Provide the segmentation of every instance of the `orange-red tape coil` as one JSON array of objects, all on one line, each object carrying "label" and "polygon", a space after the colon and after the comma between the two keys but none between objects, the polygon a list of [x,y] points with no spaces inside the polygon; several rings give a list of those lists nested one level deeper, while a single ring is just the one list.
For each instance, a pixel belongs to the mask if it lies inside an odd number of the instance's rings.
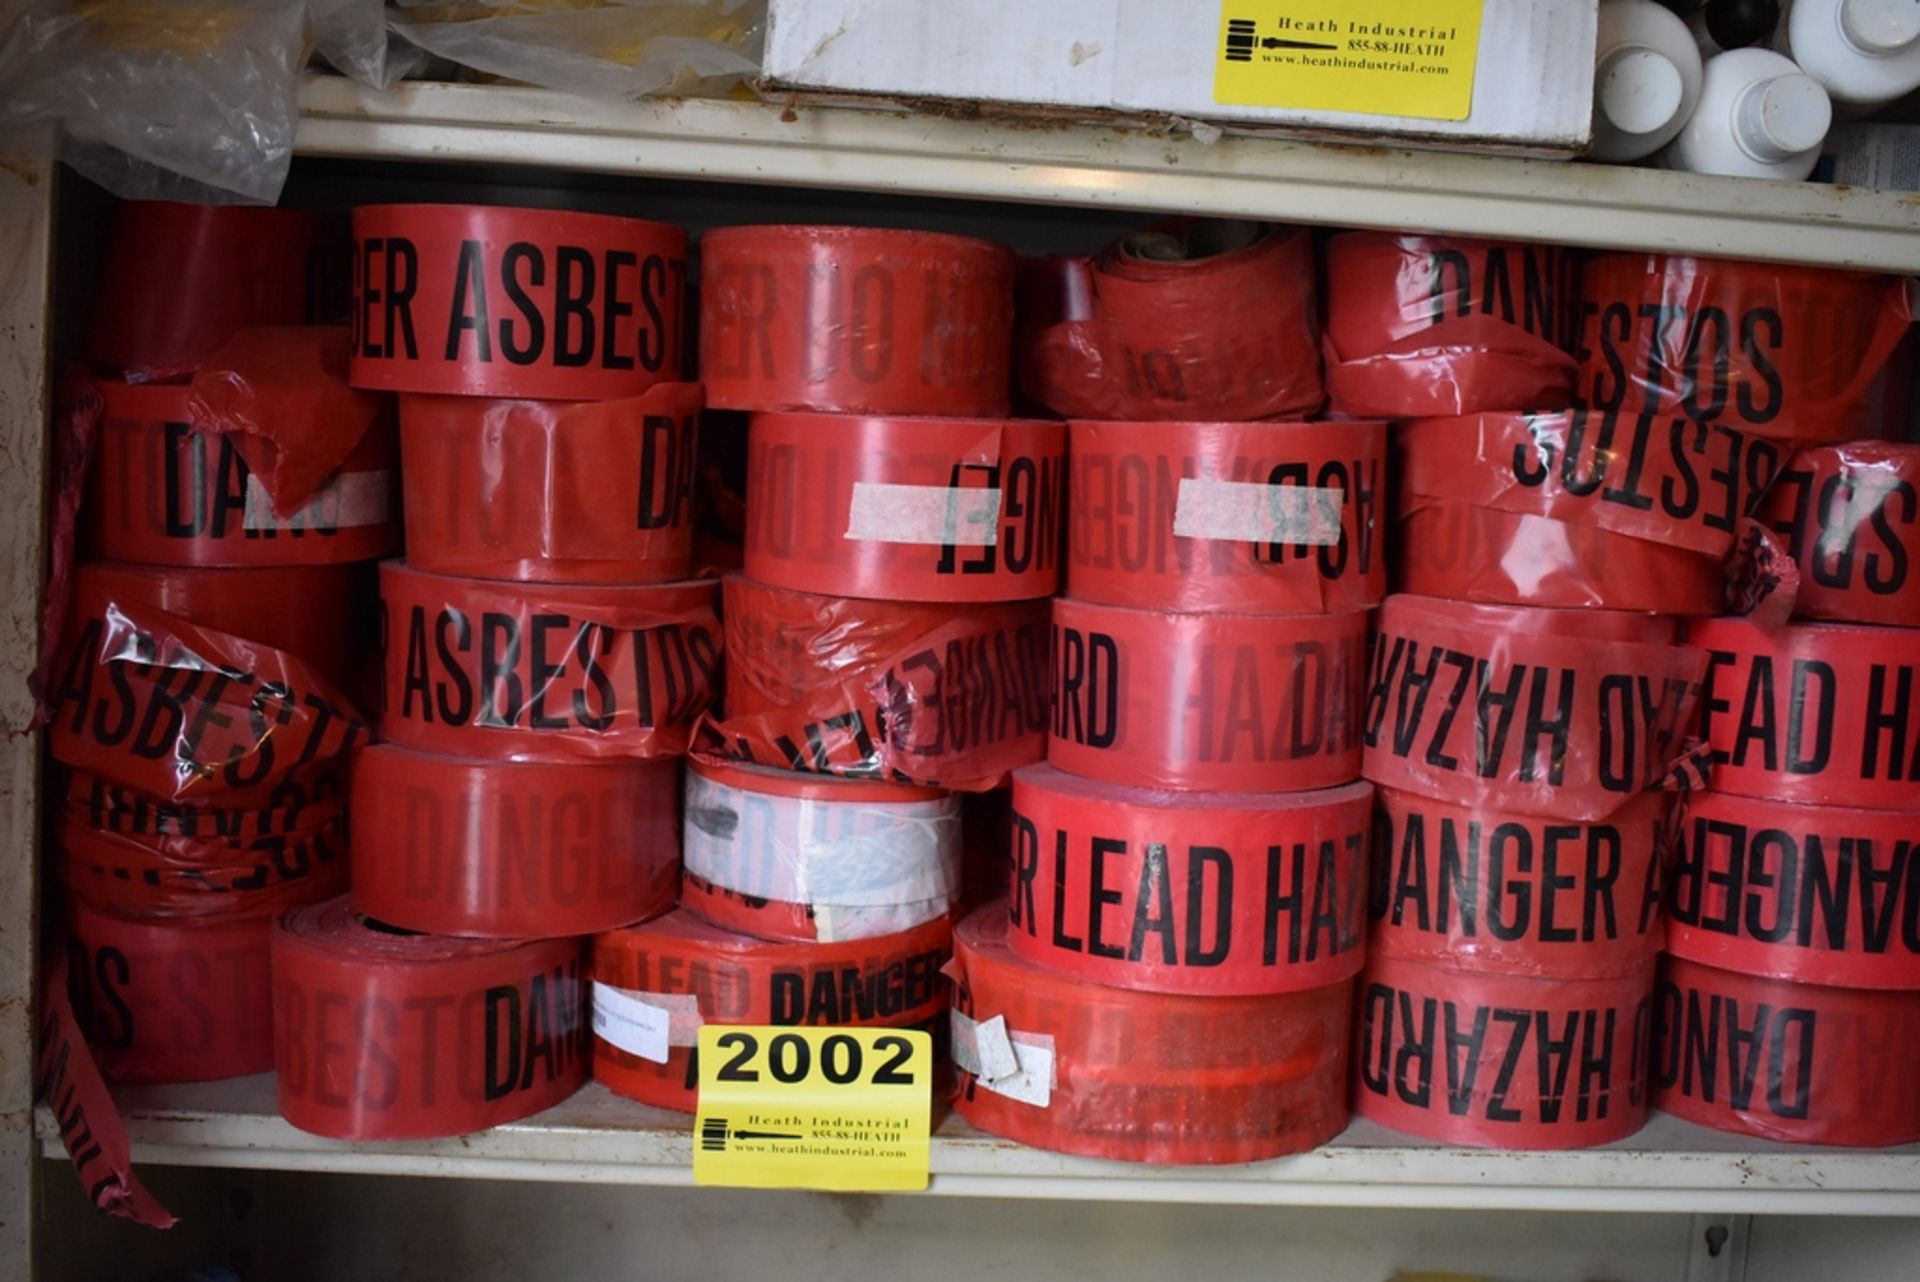
[{"label": "orange-red tape coil", "polygon": [[284,914],[271,934],[274,1067],[281,1115],[301,1130],[337,1139],[380,1140],[458,1136],[527,1117],[567,1098],[587,1079],[590,1024],[582,966],[584,941],[576,938],[524,942],[469,940],[397,932],[370,924],[353,913],[345,897]]},{"label": "orange-red tape coil", "polygon": [[953,1056],[960,1073],[954,1108],[967,1122],[990,1133],[1035,1147],[1114,1160],[1176,1165],[1253,1162],[1307,1150],[1331,1140],[1348,1124],[1347,1087],[1352,984],[1345,981],[1306,991],[1258,996],[1199,996],[1129,991],[1056,975],[1021,958],[1007,945],[1007,906],[996,901],[979,909],[956,927],[953,965]]},{"label": "orange-red tape coil", "polygon": [[890,415],[1002,416],[1008,413],[1014,257],[1010,250],[984,240],[923,231],[792,225],[728,227],[708,232],[700,240],[700,380],[714,409],[785,410]]},{"label": "orange-red tape coil", "polygon": [[948,1003],[941,969],[951,954],[952,927],[944,915],[901,933],[833,943],[770,942],[736,934],[680,910],[645,924],[601,934],[593,940],[594,1027],[593,1076],[615,1093],[660,1107],[692,1112],[696,1103],[698,1030],[704,1023],[935,1029]]},{"label": "orange-red tape coil", "polygon": [[1784,557],[1797,570],[1790,611],[1800,618],[1920,628],[1920,446],[1858,441],[1799,450],[1776,478],[1757,515],[1758,523],[1784,540]]}]

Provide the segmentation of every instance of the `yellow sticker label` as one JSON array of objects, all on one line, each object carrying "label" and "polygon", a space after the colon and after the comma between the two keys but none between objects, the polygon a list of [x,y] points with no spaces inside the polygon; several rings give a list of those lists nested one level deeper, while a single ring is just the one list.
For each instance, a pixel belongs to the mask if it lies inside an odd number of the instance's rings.
[{"label": "yellow sticker label", "polygon": [[1222,104],[1346,112],[1442,120],[1464,120],[1470,115],[1481,24],[1481,0],[1223,0],[1214,98]]},{"label": "yellow sticker label", "polygon": [[801,1188],[838,1191],[920,1190],[928,1186],[933,1064],[931,1035],[924,1031],[705,1025],[698,1032],[699,1077],[693,1172],[697,1184],[763,1188]]}]

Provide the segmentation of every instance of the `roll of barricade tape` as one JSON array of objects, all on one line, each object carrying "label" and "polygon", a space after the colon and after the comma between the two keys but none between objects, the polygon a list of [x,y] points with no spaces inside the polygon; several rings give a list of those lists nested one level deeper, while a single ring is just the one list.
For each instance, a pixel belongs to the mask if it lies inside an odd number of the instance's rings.
[{"label": "roll of barricade tape", "polygon": [[1744,975],[1671,956],[1664,959],[1654,1001],[1653,1105],[1698,1125],[1786,1142],[1857,1147],[1879,1147],[1920,1141],[1920,1094],[1910,1088],[1920,1071],[1920,991],[1879,991],[1815,986]]},{"label": "roll of barricade tape", "polygon": [[640,926],[600,934],[593,941],[594,1077],[615,1093],[661,1107],[691,1112],[696,1104],[698,1029],[703,1023],[934,1028],[948,1006],[941,969],[950,956],[952,929],[944,915],[903,933],[832,943],[769,942],[730,932],[681,910]]},{"label": "roll of barricade tape", "polygon": [[587,1079],[590,1026],[582,967],[584,941],[574,938],[524,942],[464,940],[381,929],[355,915],[344,897],[287,913],[272,932],[274,1062],[281,1116],[301,1130],[338,1139],[385,1140],[457,1136],[523,1118],[566,1099]]},{"label": "roll of barricade tape", "polygon": [[693,724],[716,700],[721,641],[712,580],[652,585],[515,584],[426,573],[400,561],[388,561],[380,571],[385,636],[383,737],[399,746],[425,752],[497,761],[543,761],[674,756],[685,752]]},{"label": "roll of barricade tape", "polygon": [[1652,959],[1624,977],[1578,980],[1492,975],[1375,956],[1359,981],[1355,1113],[1397,1130],[1449,1144],[1541,1150],[1589,1147],[1622,1139],[1642,1128],[1647,1116],[1646,1067],[1651,1034]]},{"label": "roll of barricade tape", "polygon": [[1048,597],[1058,588],[1067,430],[1059,423],[1030,420],[895,418],[816,414],[759,414],[750,424],[744,572],[748,578],[771,587],[885,601],[998,602]]},{"label": "roll of barricade tape", "polygon": [[1100,784],[1043,764],[1015,772],[1013,805],[1013,861],[1007,942],[1013,953],[1045,971],[1120,988],[1201,996],[1254,996],[1326,987],[1352,978],[1364,962],[1365,892],[1373,789],[1362,782],[1310,792],[1250,794],[1158,792]]},{"label": "roll of barricade tape", "polygon": [[490,761],[427,755],[380,743],[363,750],[356,760],[352,806],[352,903],[355,910],[385,924],[438,935],[516,939],[578,936],[643,920],[671,909],[678,891],[678,760],[550,763]]},{"label": "roll of barricade tape", "polygon": [[1798,570],[1792,613],[1802,618],[1920,628],[1920,446],[1859,442],[1800,450],[1779,474],[1761,507],[1757,520],[1784,540],[1785,554]]},{"label": "roll of barricade tape", "polygon": [[688,765],[684,800],[684,875],[681,904],[722,928],[766,939],[832,943],[897,933],[949,914],[958,902],[961,837],[959,798],[939,790],[873,781],[846,780],[694,758]]},{"label": "roll of barricade tape", "polygon": [[423,571],[491,579],[583,583],[658,583],[686,579],[692,571],[693,501],[701,392],[694,384],[663,384],[635,397],[590,403],[411,395],[400,397],[408,563]]},{"label": "roll of barricade tape", "polygon": [[1387,435],[1382,423],[1077,422],[1070,424],[1067,596],[1094,603],[1167,611],[1276,613],[1337,612],[1376,606],[1386,590],[1384,511]]},{"label": "roll of barricade tape", "polygon": [[1091,604],[1062,597],[1053,606],[1053,702],[1048,761],[1076,775],[1134,787],[1202,791],[1271,792],[1321,788],[1347,783],[1360,776],[1360,727],[1368,618],[1365,609],[1330,615],[1176,614]]},{"label": "roll of barricade tape", "polygon": [[1409,595],[1389,596],[1379,612],[1361,726],[1367,779],[1386,787],[1463,804],[1583,822],[1604,819],[1664,776],[1683,750],[1701,688],[1706,656],[1675,641],[1672,619],[1617,611],[1557,610],[1465,604]]},{"label": "roll of barricade tape", "polygon": [[1161,1164],[1227,1164],[1267,1159],[1317,1147],[1346,1127],[1351,982],[1298,992],[1258,996],[1196,996],[1132,991],[1089,983],[1038,968],[1010,950],[1007,905],[996,901],[980,908],[955,928],[953,1058],[960,1072],[955,1108],[961,1117],[984,1131],[1036,1147],[1100,1158]]},{"label": "roll of barricade tape", "polygon": [[1046,661],[1048,604],[1046,600],[973,606],[878,602],[782,591],[730,575],[724,582],[727,657],[726,720],[704,726],[696,742],[699,749],[734,760],[800,771],[974,790],[993,787],[1012,769],[1042,759],[1048,720]]},{"label": "roll of barricade tape", "polygon": [[700,240],[700,380],[714,409],[809,410],[859,414],[996,416],[1008,413],[1014,257],[1010,250],[984,240],[923,231],[792,225],[727,227],[705,233]]},{"label": "roll of barricade tape", "polygon": [[460,205],[366,205],[354,210],[352,383],[373,390],[556,400],[609,400],[639,395],[657,384],[683,382],[687,240],[683,229],[662,223],[572,211]]},{"label": "roll of barricade tape", "polygon": [[1463,806],[1384,788],[1379,789],[1373,840],[1370,947],[1374,956],[1492,975],[1578,980],[1615,977],[1643,972],[1664,942],[1661,910],[1666,888],[1670,794],[1653,790],[1630,798],[1604,821],[1579,822]]},{"label": "roll of barricade tape", "polygon": [[1698,620],[1688,626],[1688,642],[1708,654],[1700,731],[1713,749],[1712,787],[1717,791],[1794,803],[1920,811],[1920,706],[1913,693],[1920,671],[1920,630],[1829,624],[1794,624],[1771,635],[1741,617]]},{"label": "roll of barricade tape", "polygon": [[1575,363],[1568,354],[1578,326],[1579,256],[1555,247],[1378,232],[1344,232],[1326,241],[1326,378],[1333,409],[1357,417],[1409,418],[1513,410],[1552,410],[1568,404]]}]

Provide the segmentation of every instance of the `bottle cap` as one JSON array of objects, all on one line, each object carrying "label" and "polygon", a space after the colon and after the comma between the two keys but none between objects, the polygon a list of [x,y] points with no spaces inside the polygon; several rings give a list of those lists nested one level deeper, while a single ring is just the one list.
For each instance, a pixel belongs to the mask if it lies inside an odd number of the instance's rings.
[{"label": "bottle cap", "polygon": [[1839,10],[1839,24],[1843,39],[1861,53],[1873,57],[1893,56],[1920,42],[1920,6],[1909,0],[1842,0]]},{"label": "bottle cap", "polygon": [[1630,135],[1650,134],[1668,124],[1680,110],[1685,92],[1681,72],[1671,59],[1652,49],[1641,47],[1621,50],[1607,61],[1601,72],[1599,106],[1603,115],[1617,130]]},{"label": "bottle cap", "polygon": [[1734,132],[1740,147],[1755,159],[1765,163],[1777,163],[1819,147],[1831,123],[1832,105],[1820,83],[1805,74],[1789,73],[1754,82],[1737,100],[1734,115]]}]

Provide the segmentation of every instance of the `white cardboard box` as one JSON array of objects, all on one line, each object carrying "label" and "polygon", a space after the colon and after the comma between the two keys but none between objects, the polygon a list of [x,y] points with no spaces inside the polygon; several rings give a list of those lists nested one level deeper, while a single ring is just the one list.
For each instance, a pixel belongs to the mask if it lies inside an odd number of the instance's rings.
[{"label": "white cardboard box", "polygon": [[[767,86],[849,101],[878,98],[885,104],[939,99],[1004,105],[1014,117],[1029,111],[1087,119],[1190,120],[1231,130],[1553,156],[1575,155],[1589,144],[1596,40],[1596,0],[1483,0],[1469,114],[1452,119],[1220,102],[1215,83],[1230,20],[1244,16],[1259,45],[1286,33],[1287,12],[1340,13],[1354,31],[1317,36],[1312,59],[1336,40],[1346,45],[1332,57],[1366,60],[1367,33],[1382,10],[1417,14],[1440,6],[1314,3],[1310,0],[770,0],[764,66]],[[1290,52],[1254,55],[1269,62],[1262,74],[1283,79],[1287,70],[1275,60],[1304,56]],[[1416,39],[1391,46],[1416,51],[1437,48]]]}]

